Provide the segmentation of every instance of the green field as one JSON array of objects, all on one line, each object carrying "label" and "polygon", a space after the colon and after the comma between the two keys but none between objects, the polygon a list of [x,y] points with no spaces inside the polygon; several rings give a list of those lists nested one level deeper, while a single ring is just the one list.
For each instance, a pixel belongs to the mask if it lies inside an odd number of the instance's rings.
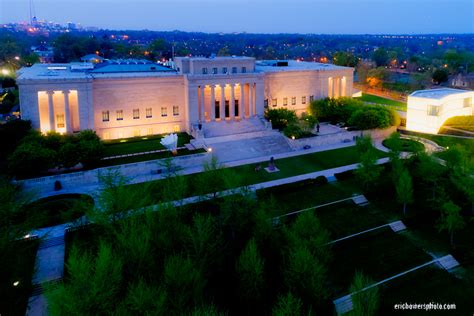
[{"label": "green field", "polygon": [[406,111],[407,104],[403,102],[397,101],[382,97],[374,95],[363,93],[361,97],[354,98],[361,101],[373,103],[390,106],[391,108],[395,109],[395,110]]},{"label": "green field", "polygon": [[[151,135],[153,136],[138,137],[116,140],[104,141],[105,148],[104,157],[106,157],[136,153],[152,151],[156,150],[165,149],[165,147],[160,144],[160,140],[167,135]],[[186,133],[178,133],[178,147],[184,146],[184,144],[189,143],[192,138],[193,137]]]},{"label": "green field", "polygon": [[[444,124],[443,126],[447,126],[467,131],[472,132],[474,132],[474,116],[457,116],[455,117],[449,118]],[[446,131],[449,132],[451,131]]]},{"label": "green field", "polygon": [[[404,152],[420,152],[424,150],[424,145],[421,143],[417,141],[409,139],[404,138],[400,138],[400,146],[401,146],[400,150]],[[386,138],[382,143],[386,148],[392,149]]]}]

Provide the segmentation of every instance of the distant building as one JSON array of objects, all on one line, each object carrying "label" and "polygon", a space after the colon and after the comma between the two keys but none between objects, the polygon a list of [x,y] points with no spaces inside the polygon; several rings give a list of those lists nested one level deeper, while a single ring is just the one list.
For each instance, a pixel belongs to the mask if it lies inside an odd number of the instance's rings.
[{"label": "distant building", "polygon": [[95,64],[104,62],[105,60],[104,58],[98,55],[94,54],[89,54],[82,57],[81,56],[81,61],[86,62],[93,63]]},{"label": "distant building", "polygon": [[52,47],[41,44],[42,45],[36,46],[32,46],[30,51],[38,56],[41,63],[52,63],[54,60],[54,52]]},{"label": "distant building", "polygon": [[142,60],[111,60],[101,63],[78,63],[45,65],[39,64],[19,70],[17,82],[19,86],[22,118],[31,120],[34,127],[44,132],[53,130],[62,133],[76,132],[85,129],[94,129],[102,139],[113,139],[181,131],[191,132],[207,122],[216,121],[238,121],[257,116],[262,116],[265,108],[285,108],[305,112],[311,100],[332,97],[352,96],[353,68],[318,63],[289,61],[258,61],[249,57],[177,57],[172,68]]},{"label": "distant building", "polygon": [[470,89],[474,89],[474,73],[464,74],[460,74],[462,73],[456,75],[451,78],[450,83],[452,87]]},{"label": "distant building", "polygon": [[463,90],[447,88],[440,88],[442,89],[422,90],[416,91],[408,96],[407,105],[407,118],[406,129],[412,131],[436,134],[447,119],[456,116],[463,116],[474,115],[473,105],[474,91]]}]

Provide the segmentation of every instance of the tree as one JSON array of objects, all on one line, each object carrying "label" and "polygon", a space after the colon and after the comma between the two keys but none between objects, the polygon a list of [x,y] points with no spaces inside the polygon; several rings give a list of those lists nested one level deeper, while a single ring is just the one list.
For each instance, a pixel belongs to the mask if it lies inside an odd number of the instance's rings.
[{"label": "tree", "polygon": [[403,214],[406,215],[406,210],[407,204],[412,202],[413,198],[413,186],[412,179],[408,171],[409,170],[404,169],[400,174],[400,176],[396,187],[397,197],[399,203],[403,204]]},{"label": "tree", "polygon": [[358,58],[353,55],[352,53],[339,51],[340,52],[336,52],[333,56],[333,63],[336,65],[352,67],[356,66],[358,62]]},{"label": "tree", "polygon": [[447,201],[442,205],[441,212],[441,216],[438,222],[438,230],[441,231],[447,230],[450,235],[450,243],[453,248],[455,246],[454,241],[454,232],[463,229],[465,225],[465,221],[460,213],[461,209],[460,207],[451,201]]},{"label": "tree", "polygon": [[368,289],[364,289],[373,284],[373,281],[371,280],[361,272],[356,272],[352,283],[349,290],[352,294],[351,296],[353,305],[353,309],[348,315],[355,316],[369,316],[376,315],[377,310],[379,305],[380,298],[378,288],[375,286]]},{"label": "tree", "polygon": [[360,162],[357,169],[354,172],[357,179],[361,182],[363,187],[366,192],[370,190],[375,184],[379,177],[381,173],[381,168],[377,164],[377,155],[373,146],[370,136],[359,137],[356,141],[356,146],[358,151],[360,155]]},{"label": "tree", "polygon": [[168,314],[165,304],[167,298],[166,293],[162,288],[147,284],[146,282],[140,279],[137,283],[131,285],[123,304],[119,307],[122,308],[122,313],[116,313],[116,315],[155,315],[164,316]]},{"label": "tree", "polygon": [[357,110],[352,114],[347,123],[352,126],[358,129],[363,130],[379,128],[386,128],[391,126],[391,120],[392,122],[390,110],[384,107],[380,106],[366,106],[365,108],[361,108]]},{"label": "tree", "polygon": [[255,240],[251,239],[241,253],[236,264],[236,270],[239,278],[240,286],[240,291],[245,302],[246,301],[258,301],[263,291],[263,288],[265,284],[264,271],[264,260],[259,253]]},{"label": "tree", "polygon": [[273,308],[272,315],[277,316],[298,316],[303,314],[303,306],[302,302],[299,298],[294,296],[290,291],[286,295],[282,295],[278,297],[278,301]]},{"label": "tree", "polygon": [[20,145],[17,148],[8,158],[8,164],[9,172],[19,177],[25,177],[38,174],[49,168],[53,167],[56,156],[55,151],[42,147],[40,143],[34,142],[25,142]]},{"label": "tree", "polygon": [[418,154],[418,163],[416,166],[416,170],[420,177],[423,181],[431,186],[432,192],[432,200],[436,200],[436,191],[438,183],[443,173],[443,168],[440,164],[435,161],[433,157],[423,152],[423,153]]},{"label": "tree", "polygon": [[271,122],[272,124],[272,128],[282,130],[288,126],[288,125],[296,122],[297,120],[297,116],[295,111],[290,110],[283,108],[279,109],[269,109],[265,111],[265,118]]},{"label": "tree", "polygon": [[99,314],[108,314],[115,309],[120,287],[122,283],[122,262],[107,244],[101,243],[96,257],[88,253],[81,253],[77,248],[73,248],[67,262],[67,270],[69,273],[69,278],[68,282],[61,283],[47,288],[46,295],[48,302],[48,307],[50,315],[65,315],[80,314],[84,315]]},{"label": "tree", "polygon": [[448,81],[448,71],[444,69],[438,69],[433,72],[432,77],[433,82],[438,85],[440,84]]},{"label": "tree", "polygon": [[372,58],[375,62],[378,68],[379,67],[388,65],[389,57],[388,53],[385,48],[381,47],[379,47],[373,52],[372,57]]},{"label": "tree", "polygon": [[371,69],[369,70],[367,76],[367,82],[370,87],[378,87],[378,88],[382,87],[383,83],[387,82],[388,81],[390,77],[390,73],[389,72],[386,68],[382,67],[377,67],[379,68]]}]

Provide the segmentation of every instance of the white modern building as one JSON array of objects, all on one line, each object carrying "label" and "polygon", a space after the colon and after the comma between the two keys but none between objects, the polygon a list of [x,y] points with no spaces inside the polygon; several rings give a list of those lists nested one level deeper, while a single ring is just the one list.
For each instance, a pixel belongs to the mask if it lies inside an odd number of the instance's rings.
[{"label": "white modern building", "polygon": [[415,91],[408,96],[407,105],[407,118],[406,129],[412,131],[436,134],[447,119],[456,116],[463,116],[474,115],[474,108],[473,103],[474,95],[474,91],[445,88],[440,89],[424,90]]},{"label": "white modern building", "polygon": [[139,60],[113,60],[101,63],[37,64],[31,67],[19,69],[18,80],[22,118],[32,121],[33,127],[45,132],[52,131],[70,133],[93,128],[102,139],[113,139],[181,131],[193,132],[201,123],[204,127],[207,122],[230,120],[240,121],[256,116],[262,116],[266,107],[277,108],[282,107],[294,110],[300,113],[305,111],[311,100],[330,97],[352,96],[353,68],[317,63],[290,61],[258,61],[249,57],[177,57],[171,67]]}]

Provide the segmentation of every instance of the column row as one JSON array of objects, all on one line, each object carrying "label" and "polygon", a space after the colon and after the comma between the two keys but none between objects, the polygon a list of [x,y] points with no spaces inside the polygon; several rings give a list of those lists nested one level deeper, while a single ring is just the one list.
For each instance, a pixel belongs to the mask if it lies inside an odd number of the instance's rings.
[{"label": "column row", "polygon": [[329,77],[328,82],[328,97],[332,98],[336,98],[346,96],[346,77]]},{"label": "column row", "polygon": [[72,127],[71,112],[69,100],[70,91],[67,90],[58,92],[64,94],[63,95],[64,100],[63,103],[63,112],[55,113],[54,94],[59,91],[46,91],[47,97],[47,101],[49,124],[49,129],[44,131],[63,131],[66,133],[72,132]]},{"label": "column row", "polygon": [[208,121],[220,121],[224,119],[229,120],[242,119],[252,117],[257,114],[256,107],[256,83],[238,83],[236,84],[202,85],[197,87],[198,101],[198,112],[199,122]]}]

